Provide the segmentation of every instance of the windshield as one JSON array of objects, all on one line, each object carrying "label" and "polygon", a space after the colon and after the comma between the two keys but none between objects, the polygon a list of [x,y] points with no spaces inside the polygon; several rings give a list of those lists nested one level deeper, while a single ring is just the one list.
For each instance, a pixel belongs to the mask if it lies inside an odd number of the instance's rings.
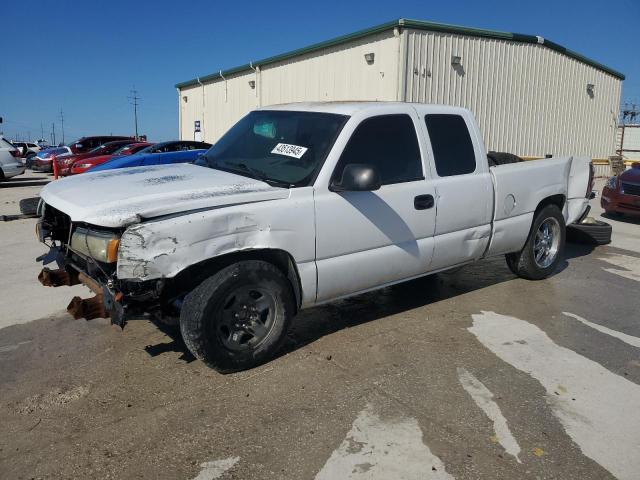
[{"label": "windshield", "polygon": [[113,155],[116,156],[120,155],[125,151],[136,148],[136,146],[135,145],[127,144],[120,147],[113,152]]},{"label": "windshield", "polygon": [[196,164],[240,174],[282,186],[305,186],[311,184],[348,117],[343,115],[313,112],[281,111],[255,111],[247,115],[231,128],[217,143],[212,146]]},{"label": "windshield", "polygon": [[90,150],[88,153],[98,153],[106,149],[105,145],[100,145]]}]

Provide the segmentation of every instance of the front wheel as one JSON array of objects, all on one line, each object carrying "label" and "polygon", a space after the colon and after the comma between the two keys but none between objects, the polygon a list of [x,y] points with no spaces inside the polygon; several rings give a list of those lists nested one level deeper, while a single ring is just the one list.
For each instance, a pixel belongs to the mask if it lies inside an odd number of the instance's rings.
[{"label": "front wheel", "polygon": [[538,212],[534,219],[530,233],[524,247],[520,252],[507,254],[506,261],[511,271],[520,277],[532,280],[537,280],[546,278],[554,272],[560,262],[565,243],[566,233],[564,218],[559,208],[555,205],[547,205]]},{"label": "front wheel", "polygon": [[180,316],[180,329],[186,345],[195,356],[209,366],[223,373],[228,373],[255,367],[272,357],[282,344],[292,319],[295,305],[290,283],[281,271],[273,265],[263,261],[251,260],[236,263],[221,270],[206,280],[185,297]]}]

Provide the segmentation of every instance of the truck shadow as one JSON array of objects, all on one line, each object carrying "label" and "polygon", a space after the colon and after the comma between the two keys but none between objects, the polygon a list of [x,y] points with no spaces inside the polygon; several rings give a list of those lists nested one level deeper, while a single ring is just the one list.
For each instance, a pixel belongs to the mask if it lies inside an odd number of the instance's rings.
[{"label": "truck shadow", "polygon": [[[512,280],[518,278],[508,268],[503,256],[484,260],[450,271],[424,277],[307,310],[301,312],[294,321],[292,329],[288,336],[288,342],[280,353],[282,355],[298,349],[319,339],[343,329],[352,327],[452,298],[457,296]],[[554,275],[559,274],[568,267],[570,260],[588,255],[595,249],[593,245],[567,244],[563,257]]]},{"label": "truck shadow", "polygon": [[[470,292],[513,280],[517,278],[508,268],[503,257],[496,257],[450,271],[424,277],[303,311],[294,319],[292,328],[284,345],[278,353],[276,358],[301,348],[335,332],[451,298]],[[179,327],[156,324],[159,329],[169,337],[170,341],[143,347],[152,358],[170,352],[176,352],[182,354],[179,358],[187,363],[194,361],[194,357],[188,350],[182,340]],[[567,244],[556,275],[568,267],[571,260],[591,254],[595,247],[590,245]]]}]

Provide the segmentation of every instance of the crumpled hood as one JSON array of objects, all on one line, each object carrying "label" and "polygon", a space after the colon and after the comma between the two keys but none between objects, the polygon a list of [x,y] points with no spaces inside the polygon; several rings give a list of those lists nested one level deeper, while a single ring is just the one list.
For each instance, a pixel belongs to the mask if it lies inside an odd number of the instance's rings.
[{"label": "crumpled hood", "polygon": [[43,188],[40,195],[47,204],[69,215],[72,221],[107,227],[123,227],[149,218],[206,208],[287,198],[289,194],[289,189],[273,187],[261,181],[230,173],[190,164],[175,164],[155,166],[126,168],[93,173],[87,173],[54,181]]}]

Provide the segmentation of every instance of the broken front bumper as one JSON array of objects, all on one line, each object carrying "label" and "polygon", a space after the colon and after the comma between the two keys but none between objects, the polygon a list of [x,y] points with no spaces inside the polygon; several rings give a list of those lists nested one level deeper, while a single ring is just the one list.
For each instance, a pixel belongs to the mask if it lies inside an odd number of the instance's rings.
[{"label": "broken front bumper", "polygon": [[110,318],[112,323],[123,327],[126,322],[125,310],[121,302],[123,296],[121,292],[117,292],[108,286],[93,278],[74,265],[67,263],[64,267],[54,270],[44,267],[38,276],[38,280],[45,286],[71,286],[84,283],[96,296],[88,299],[82,299],[76,296],[72,299],[67,308],[68,312],[76,319],[84,318],[88,320],[96,318]]}]

